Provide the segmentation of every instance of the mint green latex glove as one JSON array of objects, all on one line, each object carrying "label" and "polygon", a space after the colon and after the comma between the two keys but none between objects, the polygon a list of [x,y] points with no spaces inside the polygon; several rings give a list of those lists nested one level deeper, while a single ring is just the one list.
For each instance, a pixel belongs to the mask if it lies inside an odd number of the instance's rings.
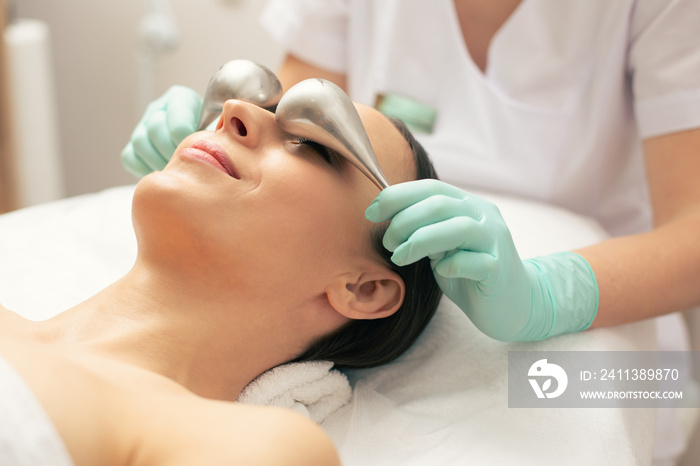
[{"label": "mint green latex glove", "polygon": [[512,239],[510,232],[497,207],[492,203],[469,194],[458,188],[437,180],[420,180],[395,185],[383,190],[366,210],[366,218],[374,222],[391,221],[383,240],[385,247],[393,252],[392,261],[401,267],[429,256],[436,281],[442,290],[471,320],[486,335],[501,341],[533,341],[560,334],[581,331],[589,327],[597,313],[598,291],[595,277],[587,262],[578,254],[567,252],[521,260]]},{"label": "mint green latex glove", "polygon": [[141,177],[151,172],[163,169],[172,156],[176,148],[182,140],[196,130],[202,104],[202,98],[193,90],[183,86],[173,86],[164,93],[161,97],[149,104],[142,118],[132,133],[130,141],[123,150],[121,154],[123,166],[134,175]]}]

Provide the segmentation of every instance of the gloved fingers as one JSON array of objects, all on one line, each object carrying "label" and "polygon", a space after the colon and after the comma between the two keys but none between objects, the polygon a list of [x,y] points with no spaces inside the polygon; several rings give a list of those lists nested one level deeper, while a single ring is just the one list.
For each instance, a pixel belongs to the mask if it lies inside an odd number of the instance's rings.
[{"label": "gloved fingers", "polygon": [[455,217],[435,224],[428,225],[415,231],[406,241],[397,247],[392,256],[392,261],[398,265],[403,266],[417,261],[424,257],[435,258],[438,253],[464,249],[479,252],[486,252],[486,248],[493,243],[487,230],[483,228],[481,223],[469,217]]},{"label": "gloved fingers", "polygon": [[[198,94],[193,90],[184,86],[172,86],[166,93],[168,101],[166,111],[167,127],[173,143],[176,147],[186,137],[195,132],[201,111],[202,104],[202,100]],[[172,152],[167,155],[171,156]]]},{"label": "gloved fingers", "polygon": [[166,106],[165,102],[161,101],[162,97],[148,104],[142,116],[137,125],[137,127],[147,124],[150,118],[153,113],[159,110],[164,110]]},{"label": "gloved fingers", "polygon": [[438,261],[447,255],[453,253],[453,251],[443,251],[439,252],[430,254],[427,256],[431,262]]},{"label": "gloved fingers", "polygon": [[447,279],[461,278],[480,282],[484,281],[497,270],[498,263],[498,259],[489,253],[460,250],[454,253],[432,263],[433,272]]},{"label": "gloved fingers", "polygon": [[195,131],[198,117],[201,110],[201,99],[196,92],[183,86],[174,86],[169,89],[159,98],[149,104],[131,136],[130,141],[123,150],[121,154],[122,162],[126,169],[137,176],[142,176],[154,170],[162,170],[172,156],[178,144],[188,135]]},{"label": "gloved fingers", "polygon": [[419,229],[432,224],[437,224],[451,218],[462,217],[467,217],[477,220],[481,220],[482,214],[478,206],[463,199],[457,199],[442,195],[434,195],[405,208],[394,216],[383,238],[383,246],[391,251],[395,250]]},{"label": "gloved fingers", "polygon": [[174,142],[168,129],[166,120],[167,118],[165,110],[161,110],[153,113],[150,118],[146,126],[148,138],[155,149],[165,161],[171,159],[177,147]]},{"label": "gloved fingers", "polygon": [[153,171],[161,170],[166,166],[167,162],[153,145],[148,136],[148,129],[143,125],[138,125],[132,135],[131,142],[135,156]]},{"label": "gloved fingers", "polygon": [[131,142],[129,142],[121,153],[122,164],[132,174],[140,178],[146,175],[152,171],[145,163],[136,156]]},{"label": "gloved fingers", "polygon": [[368,220],[375,222],[383,222],[395,216],[398,212],[431,196],[440,195],[451,197],[457,199],[463,199],[467,194],[460,189],[438,180],[429,179],[425,179],[393,185],[383,190],[375,199],[366,210],[365,215]]}]

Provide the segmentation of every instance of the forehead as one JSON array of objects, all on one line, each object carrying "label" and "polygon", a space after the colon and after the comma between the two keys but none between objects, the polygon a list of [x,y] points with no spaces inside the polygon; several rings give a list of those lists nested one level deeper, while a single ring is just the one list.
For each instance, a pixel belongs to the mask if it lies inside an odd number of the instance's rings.
[{"label": "forehead", "polygon": [[415,165],[411,149],[405,138],[392,122],[383,114],[371,107],[355,103],[357,109],[369,138],[378,161],[390,184],[394,184],[415,179]]}]

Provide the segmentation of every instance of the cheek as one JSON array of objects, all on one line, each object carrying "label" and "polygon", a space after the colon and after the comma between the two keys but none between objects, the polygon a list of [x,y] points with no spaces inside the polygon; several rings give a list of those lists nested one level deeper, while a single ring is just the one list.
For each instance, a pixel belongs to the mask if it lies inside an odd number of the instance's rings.
[{"label": "cheek", "polygon": [[315,177],[305,173],[303,176],[288,179],[277,183],[274,190],[270,190],[271,202],[275,207],[276,215],[286,220],[285,229],[288,225],[287,233],[304,237],[311,234],[311,240],[315,237],[319,240],[346,230],[352,229],[357,223],[359,213],[352,203],[352,193],[336,180],[330,180],[326,177]]},{"label": "cheek", "polygon": [[334,264],[333,258],[342,258],[359,240],[364,222],[363,209],[355,201],[355,193],[339,178],[323,170],[295,170],[289,167],[282,177],[265,180],[271,182],[270,189],[264,190],[264,198],[260,202],[269,209],[261,218],[264,223],[259,225],[258,231],[263,244],[280,260],[292,267],[294,263],[322,269],[322,262]]}]

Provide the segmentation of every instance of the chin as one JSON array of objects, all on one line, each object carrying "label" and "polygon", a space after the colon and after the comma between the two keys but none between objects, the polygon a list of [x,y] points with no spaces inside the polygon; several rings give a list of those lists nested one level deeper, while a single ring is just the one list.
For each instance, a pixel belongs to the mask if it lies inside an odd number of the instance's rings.
[{"label": "chin", "polygon": [[237,238],[233,241],[231,220],[234,216],[225,214],[221,207],[220,190],[213,188],[211,184],[203,183],[198,176],[176,170],[168,170],[161,172],[155,172],[144,177],[136,187],[132,203],[132,221],[137,240],[139,255],[170,268],[187,270],[195,264],[206,269],[205,264],[229,270],[236,261],[229,259],[228,254],[222,254],[222,245],[236,257],[243,256],[245,251],[254,249],[245,245],[244,238]]},{"label": "chin", "polygon": [[138,219],[145,217],[162,216],[164,211],[170,211],[178,204],[187,188],[187,181],[181,176],[174,176],[172,172],[156,171],[147,175],[137,184],[132,202],[132,217],[135,225]]},{"label": "chin", "polygon": [[140,252],[144,250],[163,250],[163,254],[171,256],[184,250],[197,240],[197,235],[201,230],[202,217],[206,218],[206,211],[203,207],[203,200],[197,195],[198,191],[189,176],[173,171],[152,172],[146,176],[137,184],[132,202],[132,221],[138,242]]}]

